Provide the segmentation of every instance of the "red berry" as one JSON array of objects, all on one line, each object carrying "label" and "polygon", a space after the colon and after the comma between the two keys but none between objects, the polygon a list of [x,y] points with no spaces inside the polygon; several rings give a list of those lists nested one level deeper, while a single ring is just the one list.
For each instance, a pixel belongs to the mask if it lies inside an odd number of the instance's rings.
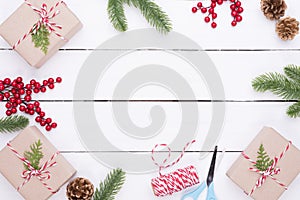
[{"label": "red berry", "polygon": [[13,81],[11,84],[12,87],[17,88],[18,85],[16,81]]},{"label": "red berry", "polygon": [[34,115],[35,111],[34,113],[34,110],[29,110],[29,114],[32,115]]},{"label": "red berry", "polygon": [[23,112],[26,110],[25,106],[20,106],[19,109],[22,113]]},{"label": "red berry", "polygon": [[6,114],[8,116],[12,115],[12,113],[9,109],[8,111],[7,109]]},{"label": "red berry", "polygon": [[19,104],[23,103],[22,102],[22,100],[21,99],[17,99],[16,103]]},{"label": "red berry", "polygon": [[211,8],[207,11],[211,14],[214,13],[214,9],[212,8]]},{"label": "red berry", "polygon": [[217,26],[218,25],[214,22],[212,22],[211,26],[212,28],[216,28]]},{"label": "red berry", "polygon": [[47,118],[46,121],[47,124],[49,124],[53,121],[52,120],[51,118]]},{"label": "red berry", "polygon": [[45,126],[46,124],[47,123],[43,120],[41,120],[40,123],[41,126]]},{"label": "red berry", "polygon": [[20,96],[21,95],[25,94],[25,90],[24,89],[20,89],[19,92]]},{"label": "red berry", "polygon": [[46,87],[43,87],[40,89],[42,93],[45,93],[46,91]]},{"label": "red berry", "polygon": [[41,112],[39,113],[40,117],[45,117],[45,112]]},{"label": "red berry", "polygon": [[5,84],[8,85],[11,83],[11,79],[7,78],[5,78],[4,81]]},{"label": "red berry", "polygon": [[237,22],[241,22],[242,20],[242,16],[238,15],[237,15],[235,19],[236,19]]},{"label": "red berry", "polygon": [[50,83],[54,83],[54,79],[53,78],[49,78],[48,81]]},{"label": "red berry", "polygon": [[217,18],[217,14],[215,13],[213,13],[212,16],[213,19],[216,19]]},{"label": "red berry", "polygon": [[37,101],[35,101],[34,104],[35,107],[39,107],[40,105],[41,104]]},{"label": "red berry", "polygon": [[10,97],[10,93],[9,92],[5,92],[4,95],[4,97],[9,98]]},{"label": "red berry", "polygon": [[193,7],[192,10],[193,13],[196,13],[198,9],[195,7]]},{"label": "red berry", "polygon": [[54,89],[55,85],[54,87],[54,84],[50,84],[47,86],[51,89]]},{"label": "red berry", "polygon": [[239,1],[238,1],[234,4],[238,7],[242,6],[241,5],[241,2]]},{"label": "red berry", "polygon": [[237,14],[237,13],[235,10],[231,12],[231,14],[234,18]]},{"label": "red berry", "polygon": [[31,96],[27,95],[24,97],[24,100],[28,102],[31,101]]},{"label": "red berry", "polygon": [[220,6],[223,2],[223,0],[217,0],[217,2]]},{"label": "red berry", "polygon": [[34,85],[36,82],[33,78],[30,82],[31,85]]},{"label": "red berry", "polygon": [[27,107],[25,110],[25,113],[29,114],[29,110],[30,111]]},{"label": "red berry", "polygon": [[35,119],[36,122],[41,122],[41,117],[39,116],[38,115]]},{"label": "red berry", "polygon": [[202,2],[198,2],[197,5],[198,8],[201,8],[202,6]]},{"label": "red berry", "polygon": [[16,102],[12,104],[12,107],[17,107],[18,105]]},{"label": "red berry", "polygon": [[204,20],[206,23],[210,22],[210,18],[209,17],[205,17]]},{"label": "red berry", "polygon": [[238,13],[241,13],[245,10],[241,7],[239,7],[237,10]]},{"label": "red berry", "polygon": [[214,2],[211,3],[211,8],[215,8],[216,7],[216,3]]},{"label": "red berry", "polygon": [[40,89],[39,88],[35,88],[33,89],[34,93],[39,93],[40,91]]},{"label": "red berry", "polygon": [[39,114],[41,112],[41,108],[39,107],[38,107],[34,110]]},{"label": "red berry", "polygon": [[11,103],[7,102],[9,103],[6,103],[5,107],[8,108],[8,109],[12,107]]},{"label": "red berry", "polygon": [[33,94],[32,93],[32,91],[30,90],[26,90],[26,94],[29,95]]},{"label": "red berry", "polygon": [[204,13],[206,13],[207,12],[207,8],[201,8],[201,12]]},{"label": "red berry", "polygon": [[51,126],[52,128],[56,128],[57,126],[57,124],[56,123],[52,123]]},{"label": "red berry", "polygon": [[11,111],[13,114],[16,113],[17,113],[17,109],[16,108],[12,108]]},{"label": "red berry", "polygon": [[56,80],[57,83],[61,83],[62,82],[62,78],[61,77],[57,77]]},{"label": "red berry", "polygon": [[46,131],[51,131],[52,127],[49,125],[46,126]]},{"label": "red berry", "polygon": [[27,89],[31,89],[33,87],[29,84],[26,84],[25,88]]},{"label": "red berry", "polygon": [[231,0],[229,1],[234,3],[235,1],[236,0]]},{"label": "red berry", "polygon": [[235,4],[231,4],[233,5],[230,5],[230,9],[233,10],[235,10],[236,7]]},{"label": "red berry", "polygon": [[22,82],[23,78],[22,80],[22,77],[17,77],[16,81],[19,83]]},{"label": "red berry", "polygon": [[15,93],[17,94],[14,94],[14,96],[16,99],[20,98],[20,94],[19,93]]},{"label": "red berry", "polygon": [[34,85],[35,88],[40,88],[41,86],[39,82],[36,82]]},{"label": "red berry", "polygon": [[44,79],[43,84],[45,87],[48,83],[48,81],[46,80],[45,81]]},{"label": "red berry", "polygon": [[0,84],[0,91],[3,91],[5,88],[6,87],[2,84]]},{"label": "red berry", "polygon": [[16,100],[14,97],[10,98],[9,102],[10,101],[12,103],[16,102]]},{"label": "red berry", "polygon": [[1,93],[0,95],[0,101],[3,101],[4,99],[4,97]]},{"label": "red berry", "polygon": [[28,104],[27,107],[28,109],[33,110],[34,106],[33,104]]}]

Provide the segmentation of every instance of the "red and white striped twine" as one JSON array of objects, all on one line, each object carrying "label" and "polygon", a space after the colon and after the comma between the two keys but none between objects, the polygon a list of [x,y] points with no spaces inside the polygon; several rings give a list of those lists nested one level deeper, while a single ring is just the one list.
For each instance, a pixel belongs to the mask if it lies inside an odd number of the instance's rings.
[{"label": "red and white striped twine", "polygon": [[[273,175],[276,175],[280,173],[280,168],[276,168],[277,165],[280,159],[282,159],[282,158],[289,149],[291,144],[292,144],[290,140],[288,144],[285,148],[284,151],[283,150],[279,156],[280,157],[276,157],[273,159],[273,163],[272,165],[268,167],[266,171],[260,171],[259,169],[251,167],[249,169],[250,171],[255,172],[261,174],[261,176],[257,181],[252,189],[248,194],[249,196],[253,194],[256,189],[261,187],[265,182],[268,177],[269,177],[273,180],[278,184],[286,189],[287,189],[287,186],[283,183],[276,179]],[[249,157],[249,156],[244,153],[246,152],[242,152],[243,157],[246,159],[254,165],[257,163]]]},{"label": "red and white striped twine", "polygon": [[[175,171],[171,173],[164,175],[161,174],[161,170],[172,166],[179,162],[182,158],[186,150],[189,146],[195,142],[195,140],[191,140],[193,141],[187,143],[183,149],[179,157],[173,162],[169,164],[165,165],[167,162],[171,157],[171,151],[170,146],[169,148],[167,144],[157,144],[152,150],[152,155],[151,157],[155,165],[159,166],[159,175],[161,176],[152,179],[151,182],[154,193],[157,196],[161,196],[170,195],[176,192],[178,192],[186,188],[194,185],[199,183],[199,179],[196,168],[194,166],[190,166],[183,169],[178,169]],[[168,156],[163,160],[162,164],[160,164],[154,159],[155,149],[160,146],[162,147],[166,147],[168,151]]]},{"label": "red and white striped twine", "polygon": [[42,4],[40,9],[39,9],[35,7],[27,0],[25,0],[25,3],[35,11],[40,17],[39,21],[35,24],[33,26],[29,31],[25,34],[13,45],[13,49],[14,49],[31,34],[38,30],[42,25],[46,25],[45,26],[51,34],[52,32],[56,35],[63,40],[67,40],[58,32],[57,33],[57,29],[62,29],[62,26],[55,23],[56,22],[49,21],[52,19],[60,13],[59,9],[55,11],[56,8],[61,4],[67,5],[62,1],[60,1],[58,2],[48,10],[47,8],[48,6],[44,3]]},{"label": "red and white striped twine", "polygon": [[60,153],[58,152],[54,153],[50,158],[49,160],[45,162],[39,170],[34,169],[30,163],[26,158],[22,156],[12,147],[10,143],[7,144],[7,145],[10,150],[28,167],[28,170],[24,170],[21,175],[22,178],[25,179],[23,183],[17,188],[18,191],[27,183],[31,180],[31,178],[35,177],[53,194],[57,192],[58,191],[53,190],[45,181],[50,179],[51,178],[51,174],[49,170],[48,172],[48,169],[57,165],[57,163],[56,161],[52,162],[57,156]]}]

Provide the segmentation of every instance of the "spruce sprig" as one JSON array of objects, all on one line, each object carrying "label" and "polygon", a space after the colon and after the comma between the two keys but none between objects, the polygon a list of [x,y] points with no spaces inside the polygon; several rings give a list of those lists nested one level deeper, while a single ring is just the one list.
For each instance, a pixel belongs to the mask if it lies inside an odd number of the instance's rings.
[{"label": "spruce sprig", "polygon": [[35,45],[36,48],[40,48],[43,53],[46,54],[47,54],[49,44],[50,46],[49,38],[50,34],[48,30],[45,25],[41,25],[39,29],[34,31],[34,33],[32,33],[32,41]]},{"label": "spruce sprig", "polygon": [[261,171],[266,171],[268,168],[269,167],[273,164],[273,160],[270,158],[266,152],[264,147],[263,144],[261,144],[257,153],[258,153],[256,164],[254,166]]},{"label": "spruce sprig", "polygon": [[[252,81],[252,86],[256,91],[260,92],[264,92],[269,91],[281,97],[286,100],[300,100],[300,67],[295,65],[289,65],[284,68],[284,74],[277,73],[277,72],[272,73],[267,73],[259,76]],[[287,115],[294,118],[296,117],[300,117],[300,106],[299,101],[288,108],[287,113]]]},{"label": "spruce sprig", "polygon": [[[38,141],[31,145],[30,146],[30,151],[26,151],[24,152],[24,156],[30,163],[33,168],[37,170],[40,169],[40,165],[39,167],[40,161],[43,157],[44,156],[42,150],[42,144],[40,140],[38,140]],[[27,169],[25,170],[29,170],[27,165],[24,164],[24,167]]]},{"label": "spruce sprig", "polygon": [[17,116],[13,116],[5,117],[0,119],[0,132],[5,133],[9,133],[18,131],[23,129],[28,126],[29,122],[29,119],[23,116],[21,116],[15,115]]},{"label": "spruce sprig", "polygon": [[100,183],[99,188],[97,188],[94,194],[93,199],[96,200],[114,200],[116,195],[120,190],[125,181],[125,172],[120,169],[114,169],[113,171],[109,173],[104,181]]},{"label": "spruce sprig", "polygon": [[150,25],[154,27],[158,31],[161,33],[165,34],[171,31],[172,29],[172,24],[167,14],[155,3],[151,0],[109,0],[108,3],[108,9],[107,7],[109,18],[114,27],[119,31],[126,31],[128,27],[127,22],[127,20],[124,13],[124,9],[123,5],[126,3],[129,6],[133,6],[139,9],[143,15]]}]

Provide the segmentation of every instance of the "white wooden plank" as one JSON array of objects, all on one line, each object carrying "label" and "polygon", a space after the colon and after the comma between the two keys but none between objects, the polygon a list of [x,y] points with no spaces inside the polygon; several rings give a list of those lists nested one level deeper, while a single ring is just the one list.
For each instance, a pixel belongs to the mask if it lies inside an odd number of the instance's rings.
[{"label": "white wooden plank", "polygon": [[[150,183],[151,178],[158,176],[157,172],[146,174],[126,174],[126,181],[123,187],[115,199],[146,199],[179,200],[185,191],[181,192],[162,198],[157,198],[153,195]],[[251,199],[246,195],[244,194],[242,190],[235,185],[225,174],[231,165],[239,155],[239,153],[226,153],[220,165],[215,174],[215,192],[219,200],[235,199],[246,200]],[[104,179],[106,175],[110,170],[97,162],[88,154],[84,153],[71,153],[63,154],[78,171],[75,177],[84,177],[90,179],[97,188],[99,182]],[[211,159],[211,155],[204,160],[199,161],[199,155],[195,153],[186,153],[181,162],[175,166],[164,171],[164,173],[170,172],[178,168],[182,168],[192,164],[197,168],[201,181],[205,180]],[[5,180],[3,176],[0,175],[1,195],[7,199],[21,200],[21,197],[9,183]],[[298,199],[299,194],[298,186],[300,183],[299,175],[290,186],[288,190],[283,194],[280,200],[294,200]],[[62,187],[60,191],[51,198],[51,200],[58,200],[65,199],[66,187],[67,184]],[[205,193],[200,196],[199,200],[205,200]]]},{"label": "white wooden plank", "polygon": [[[243,22],[233,29],[231,25],[232,18],[230,14],[229,7],[225,5],[217,9],[218,16],[217,20],[218,24],[218,28],[214,30],[208,24],[204,23],[204,15],[200,13],[194,14],[191,12],[191,8],[196,5],[197,1],[173,0],[156,0],[157,3],[168,13],[174,24],[174,31],[184,34],[194,40],[205,49],[299,49],[300,37],[297,37],[294,41],[288,42],[283,42],[276,36],[275,29],[275,24],[265,18],[260,10],[259,1],[243,1],[242,3],[245,10],[243,14]],[[119,33],[114,30],[109,22],[106,11],[107,1],[99,1],[95,0],[79,1],[66,0],[66,2],[83,23],[85,27],[63,48],[89,48],[95,48],[103,42],[112,37]],[[133,8],[126,8],[126,14],[128,18],[129,26],[129,30],[133,30],[150,27],[137,10]],[[14,0],[9,3],[2,1],[0,3],[1,12],[0,17],[0,22],[3,22],[17,7],[22,2]],[[290,0],[287,3],[289,8],[286,13],[287,16],[291,16],[299,19],[300,15],[296,8],[299,7],[299,2]],[[0,47],[6,48],[8,47],[4,40],[0,39]]]},{"label": "white wooden plank", "polygon": [[[194,106],[190,103],[179,103],[147,102],[139,103],[133,102],[128,104],[128,111],[129,119],[123,116],[124,112],[116,110],[118,118],[117,119],[111,106],[125,106],[127,103],[95,103],[95,114],[97,122],[102,132],[96,131],[95,135],[103,134],[109,142],[121,150],[128,151],[150,151],[156,143],[171,143],[178,135],[181,125],[186,124],[192,127],[194,118],[187,119],[184,123],[182,123],[182,111],[187,106]],[[256,135],[263,126],[269,126],[274,128],[280,132],[283,136],[292,141],[296,146],[300,147],[300,136],[299,119],[290,119],[285,114],[286,109],[291,103],[227,103],[224,124],[218,144],[225,147],[229,150],[240,151],[244,149]],[[74,111],[71,103],[49,103],[43,102],[42,107],[48,116],[58,123],[58,128],[53,130],[49,133],[38,126],[42,131],[57,148],[62,151],[86,151],[81,142],[81,138],[85,135],[96,130],[91,130],[86,127],[86,132],[78,132],[74,119]],[[195,108],[199,113],[196,136],[197,144],[192,146],[191,150],[201,150],[204,141],[207,136],[211,124],[212,114],[212,108],[210,103],[198,103]],[[156,129],[152,127],[148,133],[156,136],[142,139],[144,128],[154,124],[153,123],[163,123]],[[17,134],[0,134],[0,147],[2,148],[7,142],[13,138]],[[156,114],[154,119],[151,118],[150,111],[156,106],[161,106],[165,114],[165,123],[164,118],[161,114]],[[99,139],[99,143],[94,150],[103,150],[107,151],[112,149],[103,148],[103,141]],[[4,117],[4,107],[1,103],[0,112]],[[93,116],[82,115],[86,119],[93,120]],[[86,106],[90,103],[81,103],[82,109],[86,109]],[[30,118],[32,125],[36,125],[34,118]],[[182,151],[181,146],[173,150]],[[128,122],[133,123],[131,126]],[[87,121],[86,126],[89,125]],[[135,134],[135,137],[131,136]]]},{"label": "white wooden plank", "polygon": [[[175,55],[166,52],[154,51],[136,51],[119,59],[110,65],[99,77],[99,82],[94,85],[89,82],[89,77],[86,78],[87,88],[95,87],[95,92],[94,96],[90,97],[83,95],[79,100],[112,100],[114,93],[117,89],[117,84],[125,77],[132,73],[132,70],[137,69],[143,65],[156,64],[163,65],[173,71],[187,83],[191,88],[195,97],[187,96],[179,96],[170,90],[169,85],[162,86],[160,83],[150,82],[146,85],[136,85],[137,89],[133,90],[130,98],[124,95],[117,99],[122,100],[191,100],[195,99],[200,100],[207,100],[212,99],[211,92],[206,83],[208,77],[203,76],[203,74],[197,72],[193,66]],[[300,64],[299,52],[284,51],[282,52],[275,51],[269,52],[222,52],[214,51],[212,52],[207,52],[214,63],[224,86],[226,100],[278,100],[279,98],[269,93],[258,93],[253,90],[251,86],[252,79],[261,74],[268,72],[283,72],[283,67],[289,64]],[[23,76],[25,83],[34,78],[40,81],[47,78],[61,76],[63,79],[63,83],[58,85],[53,91],[49,91],[43,94],[35,95],[35,98],[47,100],[74,100],[73,94],[75,89],[75,84],[84,63],[90,53],[89,51],[63,51],[54,56],[51,60],[38,70],[27,65],[14,51],[0,51],[0,65],[1,67],[0,78]],[[95,70],[102,65],[100,61],[90,68],[90,75],[93,75]],[[166,80],[173,79],[170,74],[166,74]],[[127,83],[133,82],[137,77]],[[199,66],[200,69],[206,66]],[[143,73],[146,77],[148,73]]]}]

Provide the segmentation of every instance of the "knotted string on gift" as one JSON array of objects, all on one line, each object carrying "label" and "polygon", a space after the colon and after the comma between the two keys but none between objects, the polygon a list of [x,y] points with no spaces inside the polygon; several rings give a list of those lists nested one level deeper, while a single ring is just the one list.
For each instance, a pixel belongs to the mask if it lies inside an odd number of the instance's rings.
[{"label": "knotted string on gift", "polygon": [[32,28],[17,41],[13,47],[13,49],[14,49],[31,34],[34,33],[43,25],[47,28],[50,33],[54,32],[53,33],[63,40],[66,40],[61,34],[57,32],[57,29],[62,29],[62,26],[52,21],[51,20],[61,12],[59,10],[55,10],[59,5],[64,4],[66,4],[62,1],[58,2],[48,10],[48,8],[47,4],[44,3],[42,4],[40,9],[39,9],[34,6],[27,0],[25,0],[25,2],[28,6],[32,8],[32,10],[36,12],[40,17],[39,21],[35,24],[34,24]]},{"label": "knotted string on gift", "polygon": [[57,163],[55,160],[53,163],[53,161],[57,156],[60,153],[58,152],[54,153],[50,158],[50,159],[43,164],[40,169],[36,170],[38,169],[33,168],[29,161],[24,157],[19,154],[11,145],[9,142],[7,145],[10,150],[28,167],[28,170],[24,170],[21,175],[22,178],[25,179],[23,183],[17,188],[18,191],[27,183],[31,180],[31,178],[35,177],[53,194],[57,192],[58,191],[53,190],[45,181],[50,179],[51,178],[51,174],[49,170],[48,172],[48,169],[57,165]]},{"label": "knotted string on gift", "polygon": [[[273,164],[268,167],[267,170],[263,171],[260,170],[256,168],[250,167],[249,170],[253,172],[259,173],[261,175],[259,179],[256,181],[255,185],[252,189],[248,194],[249,196],[253,194],[255,190],[261,187],[265,182],[268,177],[275,181],[278,184],[286,189],[287,189],[287,187],[286,185],[275,178],[274,175],[278,175],[280,172],[280,168],[276,167],[278,163],[289,149],[291,144],[291,142],[289,142],[287,146],[285,148],[283,152],[282,151],[279,157],[277,157],[275,156],[273,160]],[[254,166],[256,163],[257,162],[253,160],[244,152],[242,152],[243,157],[253,164]]]},{"label": "knotted string on gift", "polygon": [[[155,165],[159,167],[159,174],[160,176],[151,180],[152,187],[155,195],[157,196],[161,196],[170,195],[176,192],[178,192],[186,188],[194,185],[199,183],[199,179],[196,168],[194,166],[190,166],[183,169],[178,169],[175,171],[171,173],[164,175],[161,174],[161,170],[172,166],[179,162],[182,158],[186,150],[189,146],[195,142],[195,140],[193,140],[185,145],[185,146],[179,157],[173,162],[169,164],[165,165],[167,162],[171,157],[171,151],[170,146],[169,148],[167,144],[157,144],[152,150],[152,157],[151,157]],[[163,160],[162,164],[160,164],[156,161],[154,157],[155,149],[160,146],[162,147],[166,147],[168,151],[168,157]]]}]

